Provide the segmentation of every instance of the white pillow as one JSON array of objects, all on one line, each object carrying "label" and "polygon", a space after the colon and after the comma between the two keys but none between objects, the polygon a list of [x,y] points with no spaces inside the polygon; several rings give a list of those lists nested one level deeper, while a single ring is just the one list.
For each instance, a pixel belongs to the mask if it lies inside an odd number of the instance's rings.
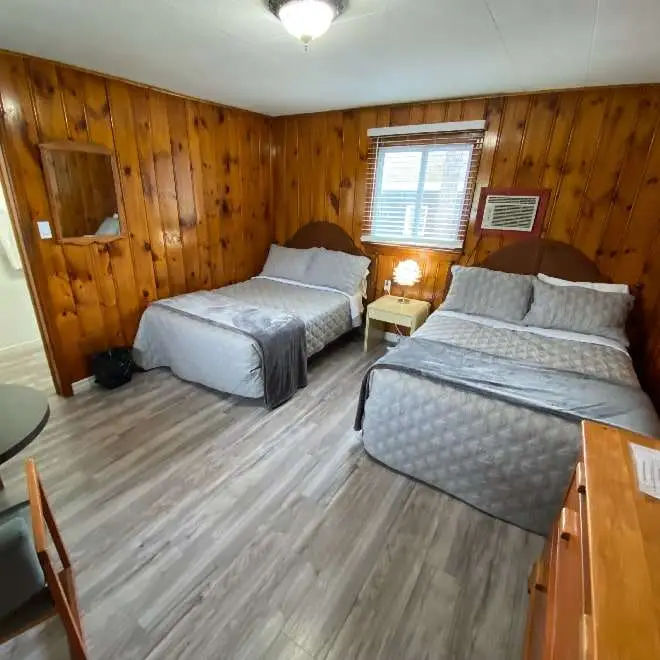
[{"label": "white pillow", "polygon": [[625,284],[606,283],[596,282],[575,282],[549,276],[539,272],[538,277],[543,282],[556,286],[575,287],[580,287],[607,293],[621,293],[630,294],[629,286]]},{"label": "white pillow", "polygon": [[348,294],[353,295],[361,291],[363,281],[367,274],[370,263],[370,259],[364,256],[352,255],[339,251],[334,251],[323,248],[314,248],[313,257],[306,276],[306,283],[318,286],[333,288]]},{"label": "white pillow", "polygon": [[272,243],[269,254],[261,275],[271,277],[293,280],[307,283],[307,274],[313,255],[314,249],[299,249],[283,247]]}]

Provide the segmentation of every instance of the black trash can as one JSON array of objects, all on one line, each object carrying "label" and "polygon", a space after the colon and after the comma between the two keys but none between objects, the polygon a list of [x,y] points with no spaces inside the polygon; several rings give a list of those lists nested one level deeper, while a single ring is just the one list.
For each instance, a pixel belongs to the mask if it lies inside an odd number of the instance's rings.
[{"label": "black trash can", "polygon": [[130,381],[135,367],[132,356],[132,349],[129,347],[118,347],[92,355],[91,360],[92,371],[95,378],[96,383],[107,389],[114,389]]}]

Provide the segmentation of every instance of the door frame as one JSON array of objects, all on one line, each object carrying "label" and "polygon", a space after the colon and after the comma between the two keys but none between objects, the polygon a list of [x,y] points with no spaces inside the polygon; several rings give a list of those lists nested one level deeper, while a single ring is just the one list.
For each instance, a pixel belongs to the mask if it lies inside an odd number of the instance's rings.
[{"label": "door frame", "polygon": [[[19,253],[38,327],[56,392],[62,396],[73,396],[71,381],[59,367],[65,364],[61,359],[62,355],[52,324],[49,303],[47,296],[48,289],[40,254],[35,242],[36,228],[31,216],[27,202],[22,195],[18,196],[15,191],[13,173],[10,159],[6,156],[7,145],[4,122],[0,120],[0,180]],[[23,227],[32,234],[29,246],[23,233]]]}]

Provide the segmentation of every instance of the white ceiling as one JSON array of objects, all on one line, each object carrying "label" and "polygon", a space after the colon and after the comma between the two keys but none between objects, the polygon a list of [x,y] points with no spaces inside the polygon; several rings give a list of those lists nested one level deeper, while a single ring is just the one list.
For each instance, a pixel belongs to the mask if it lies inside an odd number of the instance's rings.
[{"label": "white ceiling", "polygon": [[266,0],[0,0],[0,48],[33,54],[195,96],[272,115],[289,114],[359,106],[494,93],[579,86],[660,81],[660,0],[349,0],[348,9],[307,54],[266,9]]}]

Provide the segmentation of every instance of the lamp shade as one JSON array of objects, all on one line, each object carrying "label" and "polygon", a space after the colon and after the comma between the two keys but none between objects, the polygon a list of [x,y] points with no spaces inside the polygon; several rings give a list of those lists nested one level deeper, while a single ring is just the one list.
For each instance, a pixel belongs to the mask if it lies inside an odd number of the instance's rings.
[{"label": "lamp shade", "polygon": [[403,286],[412,286],[421,280],[421,269],[415,260],[404,260],[395,267],[393,275],[393,279],[396,284]]},{"label": "lamp shade", "polygon": [[336,10],[327,0],[290,0],[282,5],[279,9],[278,15],[285,29],[292,35],[306,44],[323,35],[330,27],[336,15]]}]

